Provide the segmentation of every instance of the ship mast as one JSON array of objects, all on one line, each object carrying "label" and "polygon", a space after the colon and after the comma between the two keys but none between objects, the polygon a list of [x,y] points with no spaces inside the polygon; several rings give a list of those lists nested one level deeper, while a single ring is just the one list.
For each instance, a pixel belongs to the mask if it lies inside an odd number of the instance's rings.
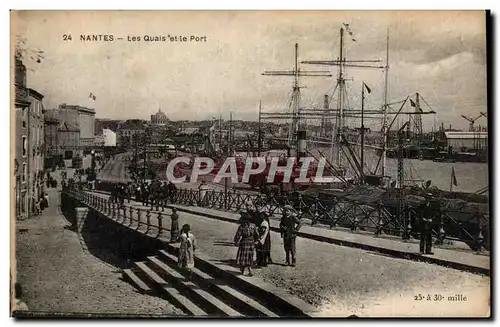
[{"label": "ship mast", "polygon": [[301,71],[299,67],[298,54],[298,43],[295,44],[294,63],[294,69],[291,71],[266,71],[262,73],[262,75],[271,76],[294,76],[292,99],[292,120],[289,128],[288,139],[288,147],[291,148],[295,147],[297,144],[297,133],[301,125],[299,113],[300,109],[300,92],[299,77],[302,76],[317,76],[315,77],[324,76],[330,77],[332,75],[328,72],[322,71]]},{"label": "ship mast", "polygon": [[338,81],[337,79],[339,93],[338,94],[338,98],[337,105],[338,113],[336,125],[336,133],[332,133],[331,157],[333,158],[334,150],[334,141],[333,137],[336,136],[337,152],[336,163],[339,168],[342,164],[342,152],[340,149],[340,145],[343,129],[344,118],[343,105],[343,91],[345,84],[343,77],[343,65],[344,61],[343,54],[343,40],[344,30],[342,27],[340,30],[340,55],[339,60]]},{"label": "ship mast", "polygon": [[386,54],[385,78],[384,89],[384,94],[383,117],[383,124],[382,129],[383,139],[382,164],[382,168],[381,175],[385,177],[386,171],[386,163],[387,141],[387,133],[388,135],[387,126],[387,121],[388,99],[388,81],[389,59],[389,30],[387,30]]},{"label": "ship mast", "polygon": [[345,129],[345,120],[344,101],[345,83],[344,72],[347,67],[358,68],[374,68],[379,69],[387,67],[372,65],[367,65],[367,63],[374,63],[381,62],[378,60],[346,60],[344,57],[344,31],[347,31],[350,36],[352,36],[352,32],[349,27],[349,24],[344,24],[345,28],[341,27],[340,30],[340,44],[339,57],[337,60],[329,61],[322,60],[318,61],[304,61],[301,63],[334,66],[339,66],[338,70],[337,87],[338,91],[337,102],[337,108],[335,117],[336,119],[335,129],[332,134],[331,145],[330,149],[332,158],[335,157],[335,162],[338,167],[341,167],[343,156],[341,148]]}]

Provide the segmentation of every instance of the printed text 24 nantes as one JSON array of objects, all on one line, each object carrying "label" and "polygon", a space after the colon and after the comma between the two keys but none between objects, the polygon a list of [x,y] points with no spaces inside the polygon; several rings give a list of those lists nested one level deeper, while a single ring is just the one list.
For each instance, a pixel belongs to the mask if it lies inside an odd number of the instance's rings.
[{"label": "printed text 24 nantes", "polygon": [[62,40],[66,42],[76,40],[83,42],[113,42],[117,41],[136,42],[148,42],[152,43],[157,42],[182,43],[187,43],[191,42],[198,43],[202,43],[207,42],[207,36],[201,35],[173,35],[169,34],[165,35],[162,34],[158,35],[147,34],[143,35],[136,35],[118,36],[111,34],[80,34],[77,39],[71,34],[62,34]]}]

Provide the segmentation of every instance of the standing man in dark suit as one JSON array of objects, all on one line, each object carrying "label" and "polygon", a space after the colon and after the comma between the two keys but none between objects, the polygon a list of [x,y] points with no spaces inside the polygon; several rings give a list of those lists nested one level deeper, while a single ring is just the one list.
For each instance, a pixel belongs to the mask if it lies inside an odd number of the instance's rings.
[{"label": "standing man in dark suit", "polygon": [[421,212],[421,217],[420,244],[420,254],[427,254],[431,255],[435,253],[432,252],[432,235],[433,217],[436,213],[432,204],[431,198],[432,194],[428,193]]}]

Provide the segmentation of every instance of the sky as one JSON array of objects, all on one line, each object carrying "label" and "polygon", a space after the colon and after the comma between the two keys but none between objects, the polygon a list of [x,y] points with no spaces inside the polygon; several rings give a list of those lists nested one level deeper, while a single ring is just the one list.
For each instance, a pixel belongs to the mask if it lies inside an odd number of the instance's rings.
[{"label": "sky", "polygon": [[[222,115],[226,120],[233,111],[233,119],[257,120],[259,100],[263,111],[287,111],[293,83],[292,77],[262,76],[264,70],[291,70],[294,63],[294,44],[299,43],[299,60],[336,60],[339,55],[339,31],[344,23],[348,23],[356,42],[347,34],[344,52],[346,60],[385,60],[387,32],[389,35],[389,102],[399,101],[418,92],[437,114],[423,117],[424,129],[429,130],[443,121],[444,126],[467,130],[469,124],[461,115],[476,117],[486,110],[486,38],[485,15],[483,11],[385,11],[246,11],[236,12],[86,11],[26,11],[12,13],[12,35],[24,38],[28,49],[44,50],[44,58],[40,64],[28,58],[25,62],[28,68],[28,86],[44,94],[44,106],[48,109],[57,107],[60,103],[77,104],[94,108],[98,118],[123,119],[147,119],[160,108],[172,120],[200,120]],[[350,68],[346,72],[349,109],[359,109],[362,82],[367,82],[373,92],[367,96],[365,108],[378,108],[383,104],[384,76],[383,70]],[[322,107],[324,94],[332,95],[336,80],[336,67],[301,64],[301,70],[328,70],[335,77],[301,77],[301,106],[312,109]],[[176,35],[206,37],[206,42],[146,42],[143,35],[156,36]],[[80,40],[80,35],[113,35],[114,42],[89,42]],[[372,128],[380,128],[380,121],[373,120],[364,124]],[[486,118],[480,118],[475,125],[486,125]],[[129,36],[138,36],[142,41],[128,41]],[[358,121],[348,119],[347,124],[359,125]],[[97,96],[95,101],[89,99],[89,92]],[[63,40],[63,35],[71,35],[72,40]]]}]

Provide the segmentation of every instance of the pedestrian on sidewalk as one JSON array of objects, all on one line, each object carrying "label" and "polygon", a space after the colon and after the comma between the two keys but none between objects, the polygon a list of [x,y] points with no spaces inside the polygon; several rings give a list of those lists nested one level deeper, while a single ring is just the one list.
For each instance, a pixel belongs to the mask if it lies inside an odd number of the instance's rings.
[{"label": "pedestrian on sidewalk", "polygon": [[248,268],[249,276],[253,276],[251,268],[253,264],[255,248],[255,244],[258,240],[258,234],[257,227],[253,224],[249,215],[242,215],[241,220],[241,224],[238,228],[237,232],[234,238],[235,245],[238,245],[237,259],[237,263],[241,268],[241,273],[244,274],[246,268]]},{"label": "pedestrian on sidewalk", "polygon": [[134,193],[134,185],[130,182],[128,182],[127,189],[127,199],[129,204],[131,201],[131,199]]},{"label": "pedestrian on sidewalk", "polygon": [[43,196],[45,200],[45,205],[48,209],[49,205],[49,194],[47,193],[43,193]]},{"label": "pedestrian on sidewalk", "polygon": [[22,300],[22,288],[20,284],[21,283],[15,283],[15,303],[14,312],[19,311],[29,311],[27,304],[23,301]]},{"label": "pedestrian on sidewalk", "polygon": [[191,270],[194,266],[194,258],[196,247],[196,239],[194,235],[190,231],[190,224],[186,224],[182,226],[182,231],[179,237],[180,242],[178,262],[179,266],[180,267],[187,270],[188,274],[188,278],[191,279],[191,274],[192,274]]},{"label": "pedestrian on sidewalk", "polygon": [[39,216],[40,214],[41,216],[42,210],[42,204],[41,199],[37,199],[39,200],[35,200],[35,215]]},{"label": "pedestrian on sidewalk", "polygon": [[283,239],[284,243],[284,248],[286,255],[286,264],[290,266],[290,255],[291,257],[291,265],[293,268],[296,264],[296,239],[297,233],[300,228],[301,223],[293,209],[290,205],[286,205],[283,209],[283,215],[280,224],[281,235]]},{"label": "pedestrian on sidewalk", "polygon": [[172,208],[171,221],[171,238],[170,242],[173,243],[177,242],[179,237],[179,216],[176,208]]}]

